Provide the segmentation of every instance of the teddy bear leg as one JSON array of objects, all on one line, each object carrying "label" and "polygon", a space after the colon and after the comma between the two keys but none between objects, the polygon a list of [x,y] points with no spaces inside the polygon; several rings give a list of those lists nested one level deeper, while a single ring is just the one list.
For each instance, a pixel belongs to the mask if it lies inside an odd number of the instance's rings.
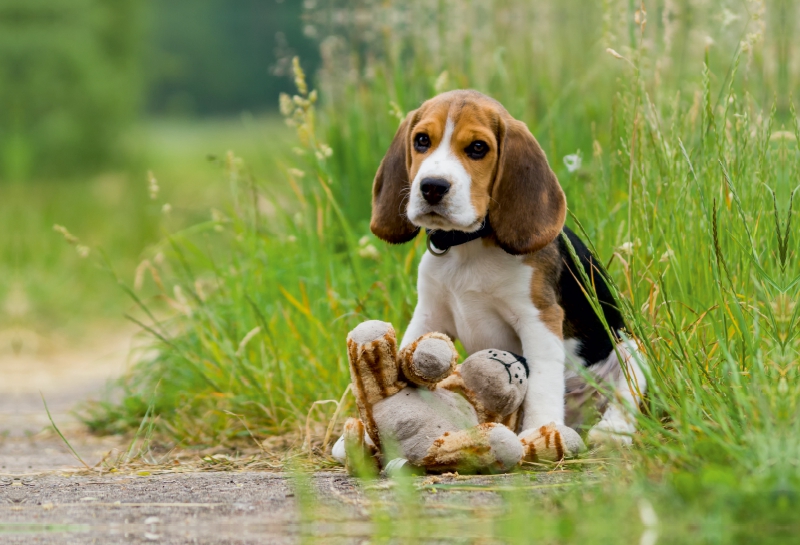
[{"label": "teddy bear leg", "polygon": [[333,447],[332,456],[344,464],[349,474],[354,475],[377,471],[377,465],[374,455],[377,450],[366,441],[365,427],[361,420],[354,418],[350,418],[345,422],[342,436]]},{"label": "teddy bear leg", "polygon": [[524,454],[523,446],[516,434],[501,424],[485,423],[469,429],[445,433],[434,441],[421,465],[430,471],[491,472],[505,472],[518,465]]},{"label": "teddy bear leg", "polygon": [[349,333],[347,340],[348,356],[350,366],[352,390],[356,399],[359,415],[364,426],[373,443],[380,445],[380,438],[373,416],[374,405],[394,395],[407,386],[401,379],[397,358],[397,346],[395,332],[390,323],[372,320],[359,325]]},{"label": "teddy bear leg", "polygon": [[[345,435],[343,433],[334,444],[331,449],[331,457],[333,458],[342,465],[346,465],[346,461],[347,457],[345,445]],[[365,446],[373,456],[379,451],[377,447],[370,437],[366,430],[363,437]]]},{"label": "teddy bear leg", "polygon": [[585,450],[585,445],[576,431],[566,426],[551,424],[536,429],[530,430],[519,437],[525,450],[525,460],[534,462],[543,461],[559,461],[565,458],[571,457]]}]

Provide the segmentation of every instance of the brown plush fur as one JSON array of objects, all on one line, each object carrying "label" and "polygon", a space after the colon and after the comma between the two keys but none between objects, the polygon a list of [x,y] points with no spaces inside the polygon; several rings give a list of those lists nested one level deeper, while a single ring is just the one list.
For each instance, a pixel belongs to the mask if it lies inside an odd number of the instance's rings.
[{"label": "brown plush fur", "polygon": [[382,335],[366,343],[360,343],[348,336],[347,342],[353,388],[358,408],[370,437],[376,445],[380,446],[380,437],[372,414],[374,404],[400,391],[406,384],[400,379],[397,366],[388,366],[383,362],[390,361],[395,361],[397,357],[397,342],[394,330],[388,323]]},{"label": "brown plush fur", "polygon": [[[432,332],[424,335],[403,348],[398,355],[398,360],[403,377],[408,381],[421,386],[427,387],[432,389],[443,379],[449,375],[455,370],[458,359],[456,350],[452,342],[448,336],[436,332]],[[447,344],[450,352],[450,362],[449,366],[442,368],[441,372],[432,376],[427,375],[428,368],[423,369],[420,365],[420,355],[418,351],[420,344],[429,339],[437,339],[443,341]]]},{"label": "brown plush fur", "polygon": [[528,436],[521,439],[525,450],[525,460],[536,462],[543,460],[554,461],[563,460],[565,453],[569,451],[560,433],[556,427],[551,425],[543,426],[538,430],[538,434]]},{"label": "brown plush fur", "polygon": [[445,471],[463,469],[467,464],[476,467],[491,467],[495,462],[489,442],[489,432],[498,424],[490,423],[485,423],[469,429],[445,433],[434,441],[422,463],[424,467],[434,471]]}]

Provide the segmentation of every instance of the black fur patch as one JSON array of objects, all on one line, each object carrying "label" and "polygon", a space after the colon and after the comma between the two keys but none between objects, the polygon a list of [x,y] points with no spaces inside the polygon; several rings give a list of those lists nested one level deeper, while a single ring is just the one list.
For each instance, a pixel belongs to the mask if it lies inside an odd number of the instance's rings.
[{"label": "black fur patch", "polygon": [[[613,349],[613,345],[601,321],[596,315],[582,290],[583,280],[576,268],[568,249],[562,237],[558,237],[558,246],[564,266],[561,271],[558,281],[559,301],[564,311],[564,338],[580,340],[580,346],[577,354],[585,361],[587,366],[591,365],[606,358]],[[573,247],[587,276],[593,280],[595,289],[602,308],[605,319],[612,331],[616,332],[626,328],[623,319],[612,296],[606,280],[607,274],[602,265],[593,255],[577,235],[565,226],[563,230]]]}]

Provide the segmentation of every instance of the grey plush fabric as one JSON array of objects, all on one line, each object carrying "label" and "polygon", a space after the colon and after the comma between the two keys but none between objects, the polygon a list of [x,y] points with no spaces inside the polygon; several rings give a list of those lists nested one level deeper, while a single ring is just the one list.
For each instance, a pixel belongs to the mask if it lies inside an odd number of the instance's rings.
[{"label": "grey plush fabric", "polygon": [[524,449],[517,435],[506,427],[498,425],[493,428],[489,433],[489,442],[493,453],[496,458],[500,471],[507,471],[519,464],[524,454]]},{"label": "grey plush fabric", "polygon": [[419,465],[427,453],[434,440],[446,432],[454,432],[478,425],[477,415],[471,404],[461,395],[442,389],[431,390],[408,386],[393,396],[380,401],[373,406],[373,416],[378,427],[381,431],[381,440],[384,450],[392,448],[393,442],[400,451],[394,455],[406,457],[412,464]]},{"label": "grey plush fabric", "polygon": [[527,391],[527,372],[523,364],[512,353],[492,349],[477,352],[465,360],[460,367],[460,373],[466,387],[476,394],[478,399],[488,411],[503,417],[513,413],[521,404]]},{"label": "grey plush fabric", "polygon": [[450,374],[451,369],[450,364],[453,357],[453,352],[450,344],[442,340],[434,338],[428,338],[419,342],[413,356],[414,367],[418,375],[432,382],[437,382]]},{"label": "grey plush fabric", "polygon": [[567,455],[573,455],[585,451],[586,449],[585,445],[579,434],[573,429],[564,425],[558,425],[557,428],[561,436]]},{"label": "grey plush fabric", "polygon": [[376,320],[370,320],[360,324],[349,333],[349,337],[354,341],[360,345],[366,344],[374,341],[386,335],[392,327],[389,323]]}]

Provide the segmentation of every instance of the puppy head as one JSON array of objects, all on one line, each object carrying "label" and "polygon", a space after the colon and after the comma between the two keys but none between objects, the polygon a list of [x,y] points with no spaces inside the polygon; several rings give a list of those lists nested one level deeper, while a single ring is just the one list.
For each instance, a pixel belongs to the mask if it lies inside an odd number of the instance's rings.
[{"label": "puppy head", "polygon": [[487,217],[494,229],[497,243],[510,254],[534,253],[553,240],[563,227],[566,211],[565,198],[541,148],[523,123],[513,119],[499,103],[475,91],[452,91],[436,96],[406,116],[380,166],[373,185],[373,209],[371,229],[379,237],[391,243],[405,242],[413,238],[420,228],[471,232],[480,229]]}]

